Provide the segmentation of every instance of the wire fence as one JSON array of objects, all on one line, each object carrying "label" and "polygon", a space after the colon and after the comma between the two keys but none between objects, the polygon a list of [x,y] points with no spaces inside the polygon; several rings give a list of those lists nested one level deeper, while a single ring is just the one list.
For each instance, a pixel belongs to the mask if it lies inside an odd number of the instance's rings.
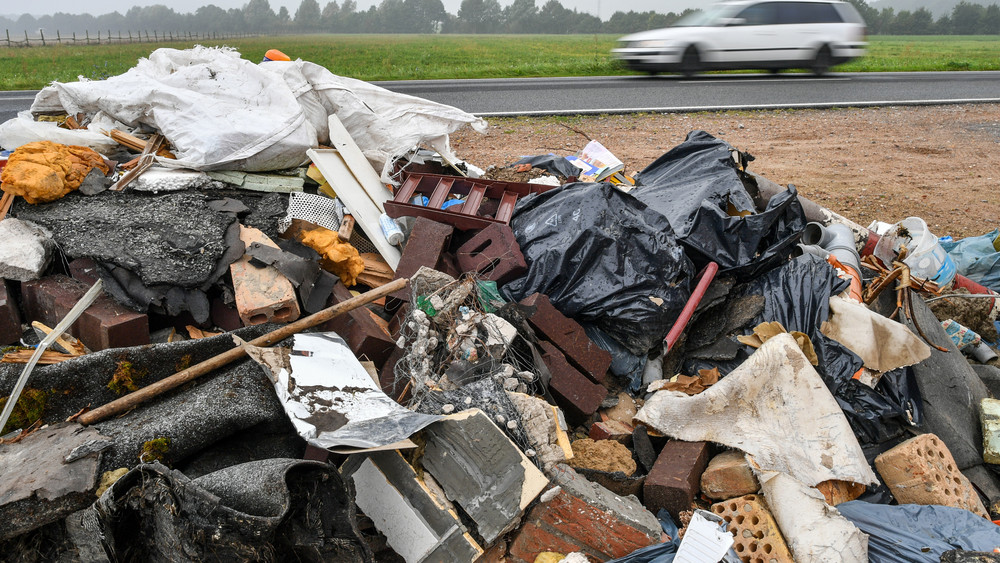
[{"label": "wire fence", "polygon": [[95,45],[145,43],[157,43],[177,41],[190,41],[223,40],[256,36],[258,34],[244,33],[203,33],[160,31],[119,31],[114,36],[110,30],[92,33],[86,30],[82,35],[75,32],[64,35],[57,29],[53,37],[50,33],[47,37],[43,30],[39,30],[38,36],[32,37],[25,31],[22,39],[16,35],[12,37],[10,30],[5,30],[5,39],[0,39],[0,45],[4,45],[9,48],[14,48],[59,45]]}]

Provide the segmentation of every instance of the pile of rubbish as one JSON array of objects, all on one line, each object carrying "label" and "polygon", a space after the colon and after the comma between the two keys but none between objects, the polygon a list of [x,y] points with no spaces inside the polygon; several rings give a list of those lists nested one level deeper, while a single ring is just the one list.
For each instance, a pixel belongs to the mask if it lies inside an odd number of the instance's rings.
[{"label": "pile of rubbish", "polygon": [[451,152],[447,136],[465,125],[483,131],[486,122],[459,109],[388,91],[299,60],[246,61],[230,49],[157,50],[122,76],[51,85],[38,94],[30,110],[0,125],[0,278],[0,552],[9,561],[421,561],[542,563],[600,561],[637,563],[995,561],[1000,545],[1000,379],[996,318],[1000,305],[1000,231],[957,241],[934,237],[920,218],[862,227],[747,169],[754,157],[701,130],[634,174],[596,140],[571,155],[539,155],[483,169]]}]

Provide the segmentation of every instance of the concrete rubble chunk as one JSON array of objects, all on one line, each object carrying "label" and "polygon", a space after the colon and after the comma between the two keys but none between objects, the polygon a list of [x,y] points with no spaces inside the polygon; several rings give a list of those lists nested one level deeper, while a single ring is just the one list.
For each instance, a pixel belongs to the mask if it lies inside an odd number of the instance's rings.
[{"label": "concrete rubble chunk", "polygon": [[28,281],[40,278],[50,263],[55,245],[50,232],[43,227],[34,223],[14,218],[8,218],[0,222],[0,278],[17,281]]},{"label": "concrete rubble chunk", "polygon": [[494,424],[488,415],[478,410],[470,410],[449,417],[425,428],[426,445],[421,462],[425,470],[432,474],[451,500],[458,504],[476,524],[479,535],[489,544],[514,527],[525,509],[542,491],[548,484],[548,479],[530,461]]}]

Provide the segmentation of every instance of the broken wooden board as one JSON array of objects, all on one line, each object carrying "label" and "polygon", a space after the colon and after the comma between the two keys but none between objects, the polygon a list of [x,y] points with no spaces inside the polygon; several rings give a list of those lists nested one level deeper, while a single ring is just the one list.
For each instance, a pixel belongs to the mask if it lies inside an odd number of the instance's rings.
[{"label": "broken wooden board", "polygon": [[524,510],[542,491],[549,483],[548,479],[492,421],[483,411],[472,409],[446,418],[427,427],[425,431],[426,444],[421,464],[443,488],[448,498],[457,503],[476,524],[479,534],[489,545],[517,524]]},{"label": "broken wooden board", "polygon": [[335,190],[340,199],[389,266],[395,271],[401,257],[401,250],[389,242],[381,230],[379,219],[381,214],[380,207],[376,205],[352,171],[339,151],[332,149],[308,149],[307,154]]},{"label": "broken wooden board", "polygon": [[349,457],[342,468],[344,478],[353,480],[357,505],[374,523],[376,528],[385,536],[390,547],[408,563],[427,561],[474,562],[484,552],[462,525],[455,510],[446,500],[435,495],[397,451],[388,451]]},{"label": "broken wooden board", "polygon": [[100,452],[112,444],[94,428],[72,423],[59,423],[33,432],[17,443],[0,444],[0,542],[59,520],[93,503],[100,476],[99,471]]}]

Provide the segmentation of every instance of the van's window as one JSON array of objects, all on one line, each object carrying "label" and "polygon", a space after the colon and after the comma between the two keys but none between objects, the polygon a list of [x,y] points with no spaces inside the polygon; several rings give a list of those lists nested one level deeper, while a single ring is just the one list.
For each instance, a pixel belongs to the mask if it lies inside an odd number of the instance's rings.
[{"label": "van's window", "polygon": [[787,24],[837,23],[843,22],[840,16],[833,4],[820,2],[789,2],[782,4],[781,22]]},{"label": "van's window", "polygon": [[672,25],[672,27],[688,27],[711,26],[718,25],[719,18],[728,18],[736,8],[730,4],[715,4],[704,10],[699,10],[689,14],[681,18]]},{"label": "van's window", "polygon": [[734,17],[746,20],[744,25],[773,25],[779,23],[778,14],[777,3],[771,2],[767,2],[748,6]]},{"label": "van's window", "polygon": [[854,7],[853,5],[846,3],[838,3],[834,5],[842,17],[844,21],[855,24],[865,25],[864,20],[858,11]]}]

